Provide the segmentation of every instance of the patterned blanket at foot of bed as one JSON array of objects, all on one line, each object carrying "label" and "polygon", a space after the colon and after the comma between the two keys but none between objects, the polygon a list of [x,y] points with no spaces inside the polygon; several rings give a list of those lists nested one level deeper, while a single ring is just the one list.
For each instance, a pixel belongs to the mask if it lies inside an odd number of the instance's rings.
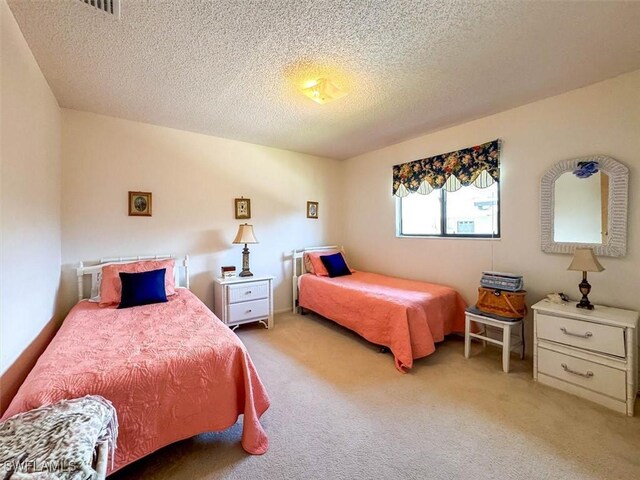
[{"label": "patterned blanket at foot of bed", "polygon": [[99,396],[86,396],[70,400],[65,400],[16,415],[0,423],[0,479],[51,480],[95,480],[104,477],[105,464],[97,470],[104,470],[99,473],[92,467],[97,446],[102,445],[112,457],[116,443],[118,427],[116,411],[109,401]]}]

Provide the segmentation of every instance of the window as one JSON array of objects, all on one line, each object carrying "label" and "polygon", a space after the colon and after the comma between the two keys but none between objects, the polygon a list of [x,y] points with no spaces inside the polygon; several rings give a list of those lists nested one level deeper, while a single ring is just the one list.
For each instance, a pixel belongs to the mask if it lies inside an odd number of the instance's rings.
[{"label": "window", "polygon": [[484,188],[479,188],[473,185],[460,188],[454,192],[448,192],[443,188],[434,190],[426,195],[415,193],[397,199],[398,205],[398,234],[404,236],[477,237],[500,238],[499,205],[499,183],[495,182],[491,186]]},{"label": "window", "polygon": [[500,176],[499,163],[501,140],[496,140],[451,152],[396,165],[393,166],[392,194],[397,197],[397,234],[403,236],[474,237],[499,238],[500,234],[499,205],[499,180]]}]

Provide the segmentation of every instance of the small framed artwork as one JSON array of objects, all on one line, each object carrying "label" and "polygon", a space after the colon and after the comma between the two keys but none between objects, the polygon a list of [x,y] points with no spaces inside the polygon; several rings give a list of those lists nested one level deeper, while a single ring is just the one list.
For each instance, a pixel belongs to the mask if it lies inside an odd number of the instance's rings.
[{"label": "small framed artwork", "polygon": [[307,201],[307,218],[311,218],[316,219],[318,218],[318,202]]},{"label": "small framed artwork", "polygon": [[152,216],[152,192],[137,192],[129,191],[129,202],[128,200],[129,208],[129,216]]},{"label": "small framed artwork", "polygon": [[246,199],[243,197],[235,199],[235,219],[251,219],[251,206],[250,199]]}]

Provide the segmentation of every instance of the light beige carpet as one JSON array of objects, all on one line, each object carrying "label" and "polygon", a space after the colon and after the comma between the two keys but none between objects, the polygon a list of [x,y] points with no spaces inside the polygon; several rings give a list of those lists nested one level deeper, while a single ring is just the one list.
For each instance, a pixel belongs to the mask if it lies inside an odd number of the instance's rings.
[{"label": "light beige carpet", "polygon": [[397,373],[390,354],[384,354],[349,331],[312,314],[306,316],[278,315],[273,331],[249,326],[236,330],[248,348],[273,402],[263,418],[263,425],[270,438],[270,450],[263,456],[246,455],[239,443],[242,427],[238,424],[223,433],[201,435],[165,448],[109,477],[117,480],[132,479],[356,479],[385,478],[402,479],[640,479],[640,417],[628,418],[572,396],[532,382],[531,365],[512,356],[512,374],[502,373],[499,349],[474,346],[472,359],[463,358],[463,342],[456,338],[443,342],[434,355],[418,361],[410,374]]}]

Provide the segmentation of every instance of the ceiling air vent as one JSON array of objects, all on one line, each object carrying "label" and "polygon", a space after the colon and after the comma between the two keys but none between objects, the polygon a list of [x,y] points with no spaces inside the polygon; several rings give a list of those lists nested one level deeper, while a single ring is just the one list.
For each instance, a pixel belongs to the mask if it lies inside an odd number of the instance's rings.
[{"label": "ceiling air vent", "polygon": [[83,3],[106,13],[111,14],[119,18],[120,16],[120,0],[79,0]]}]

